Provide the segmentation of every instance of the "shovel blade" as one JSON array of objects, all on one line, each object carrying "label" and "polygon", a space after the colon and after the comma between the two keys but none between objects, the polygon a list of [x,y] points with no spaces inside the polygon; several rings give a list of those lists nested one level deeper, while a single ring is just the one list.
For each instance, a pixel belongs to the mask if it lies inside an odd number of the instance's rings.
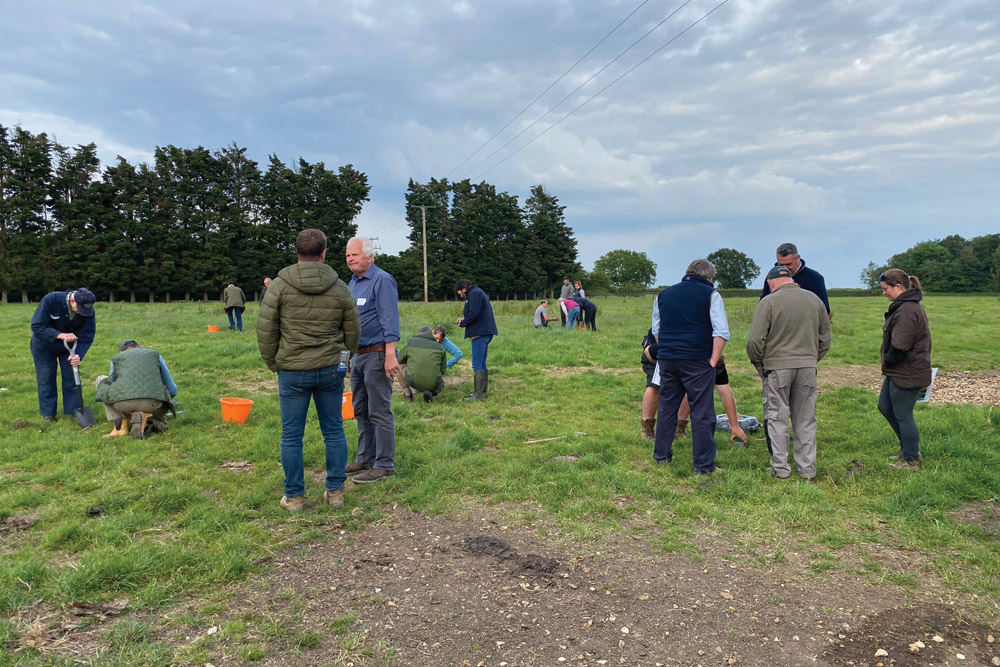
[{"label": "shovel blade", "polygon": [[96,419],[90,407],[85,406],[75,411],[74,413],[78,424],[82,430],[86,430],[95,426],[97,423]]}]

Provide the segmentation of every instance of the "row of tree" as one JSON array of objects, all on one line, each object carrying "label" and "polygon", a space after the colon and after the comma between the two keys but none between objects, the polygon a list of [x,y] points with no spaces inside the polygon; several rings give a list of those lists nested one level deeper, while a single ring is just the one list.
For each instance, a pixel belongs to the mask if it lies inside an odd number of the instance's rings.
[{"label": "row of tree", "polygon": [[871,261],[860,275],[861,283],[872,289],[879,289],[879,275],[888,268],[897,268],[919,278],[924,289],[931,292],[988,292],[1000,289],[1000,234],[989,234],[967,240],[960,235],[952,235],[942,239],[919,243],[905,251],[892,256],[883,266]]},{"label": "row of tree", "polygon": [[20,291],[22,302],[56,289],[86,286],[103,298],[136,298],[136,293],[150,298],[216,298],[224,285],[233,282],[255,290],[264,276],[273,276],[282,267],[295,261],[294,238],[303,227],[321,228],[328,236],[335,267],[346,276],[342,250],[357,228],[353,222],[370,194],[366,175],[349,165],[330,171],[322,162],[310,163],[301,159],[290,167],[271,154],[265,172],[236,143],[220,150],[156,147],[153,164],[132,165],[123,157],[102,169],[93,143],[68,149],[42,133],[0,126],[0,298],[6,303],[9,291]]},{"label": "row of tree", "polygon": [[516,195],[497,191],[496,187],[486,182],[475,184],[467,180],[453,182],[433,178],[425,183],[410,181],[405,195],[410,247],[395,256],[382,256],[376,262],[394,276],[402,299],[420,299],[423,294],[423,231],[425,214],[429,298],[454,298],[454,287],[458,279],[467,278],[495,298],[511,298],[550,294],[565,276],[580,276],[582,269],[577,260],[577,241],[565,220],[564,207],[541,185],[533,186],[522,208]]}]

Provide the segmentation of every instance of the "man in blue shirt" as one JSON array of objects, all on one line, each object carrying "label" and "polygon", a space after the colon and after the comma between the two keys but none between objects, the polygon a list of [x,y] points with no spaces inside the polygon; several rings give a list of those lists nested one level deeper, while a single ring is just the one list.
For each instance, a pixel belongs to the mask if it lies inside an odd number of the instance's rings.
[{"label": "man in blue shirt", "polygon": [[730,334],[722,297],[714,288],[715,266],[705,258],[691,262],[681,282],[667,288],[658,295],[653,315],[652,330],[658,333],[658,365],[660,377],[660,393],[655,437],[654,458],[658,465],[672,461],[672,447],[678,419],[678,409],[686,393],[691,407],[694,469],[696,473],[709,474],[719,470],[715,465],[716,451],[714,437],[716,421],[714,403],[715,370]]},{"label": "man in blue shirt", "polygon": [[353,405],[358,428],[358,445],[356,461],[347,466],[346,471],[355,483],[372,483],[385,479],[394,473],[395,441],[394,416],[391,410],[392,382],[399,369],[395,348],[400,338],[397,284],[392,276],[374,265],[374,252],[371,239],[355,237],[348,241],[346,249],[346,262],[353,275],[348,286],[355,300],[360,317],[361,331],[360,343],[351,367],[351,386],[353,394]]},{"label": "man in blue shirt", "polygon": [[[76,290],[52,292],[43,297],[36,309],[31,322],[32,335],[30,345],[35,367],[40,414],[44,420],[54,422],[58,406],[56,380],[57,367],[61,370],[64,414],[73,415],[81,406],[72,367],[78,366],[94,341],[96,330],[94,307],[96,297],[86,288]],[[68,350],[75,344],[76,348],[73,354]]]}]

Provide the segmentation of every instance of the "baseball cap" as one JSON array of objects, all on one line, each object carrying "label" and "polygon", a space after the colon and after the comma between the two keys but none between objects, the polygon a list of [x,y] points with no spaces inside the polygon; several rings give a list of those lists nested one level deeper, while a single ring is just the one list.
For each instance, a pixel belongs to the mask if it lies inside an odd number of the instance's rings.
[{"label": "baseball cap", "polygon": [[782,277],[792,278],[792,273],[787,267],[778,265],[771,268],[767,274],[766,280],[773,280]]},{"label": "baseball cap", "polygon": [[78,314],[85,317],[92,317],[95,313],[93,305],[96,301],[96,296],[86,288],[81,288],[71,293],[78,309]]}]

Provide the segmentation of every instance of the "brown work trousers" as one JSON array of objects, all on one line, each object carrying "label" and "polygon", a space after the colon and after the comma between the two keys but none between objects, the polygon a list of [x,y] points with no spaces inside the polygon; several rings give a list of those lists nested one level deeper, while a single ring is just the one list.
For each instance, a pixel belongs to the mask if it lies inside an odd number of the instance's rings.
[{"label": "brown work trousers", "polygon": [[809,479],[816,476],[817,464],[816,429],[817,370],[814,366],[805,368],[767,370],[763,379],[764,419],[772,451],[770,462],[773,475],[783,478],[789,476],[791,472],[788,460],[790,438],[789,417],[791,418],[791,429],[794,435],[794,459],[799,476]]}]

